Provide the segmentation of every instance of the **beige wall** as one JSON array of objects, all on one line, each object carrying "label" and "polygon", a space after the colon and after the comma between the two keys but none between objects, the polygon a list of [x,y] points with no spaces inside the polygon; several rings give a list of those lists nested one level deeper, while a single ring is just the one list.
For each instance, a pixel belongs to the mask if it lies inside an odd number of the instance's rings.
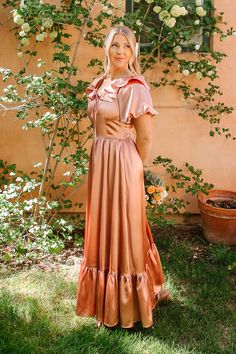
[{"label": "beige wall", "polygon": [[[184,168],[185,161],[203,170],[205,179],[214,184],[216,188],[236,190],[235,178],[236,174],[235,142],[219,136],[210,139],[208,132],[210,127],[208,123],[199,118],[195,112],[182,100],[180,94],[173,89],[167,87],[152,91],[154,104],[160,114],[153,119],[154,144],[149,163],[159,154],[171,158],[180,168]],[[33,162],[43,161],[45,157],[42,138],[36,130],[26,132],[21,130],[22,123],[15,118],[15,112],[8,113],[0,117],[0,158],[12,163],[16,162],[19,169],[30,171]],[[223,99],[226,104],[235,107],[236,91],[234,87],[236,80],[236,37],[232,37],[223,43],[215,38],[213,44],[215,50],[223,51],[229,56],[217,67],[220,78],[218,82],[223,90]],[[16,56],[17,43],[13,34],[8,30],[12,26],[11,22],[7,22],[7,14],[1,5],[0,22],[4,24],[1,28],[0,52],[1,52],[0,66],[9,67],[17,72],[22,66],[22,60]],[[78,78],[87,80],[92,79],[94,73],[86,68],[87,59],[94,54],[89,46],[84,45],[77,54],[77,61],[79,69]],[[236,3],[229,0],[215,0],[217,11],[224,11],[228,27],[233,26],[236,21]],[[228,127],[236,134],[236,112],[229,116],[223,117],[223,125]],[[47,61],[51,54],[49,40],[41,44],[40,57],[50,65]],[[79,191],[74,194],[74,200],[85,203],[86,197],[86,185],[82,185]],[[182,196],[190,202],[187,211],[194,213],[198,212],[196,198],[189,196]],[[155,80],[159,74],[158,69],[151,72],[146,76],[147,80]],[[41,72],[33,61],[28,71],[37,73]],[[77,33],[72,31],[73,37],[69,40],[72,45],[72,54],[74,49]],[[103,55],[102,50],[96,49],[96,55],[102,59]],[[194,54],[180,54],[182,56],[187,58],[191,55],[194,60]]]}]

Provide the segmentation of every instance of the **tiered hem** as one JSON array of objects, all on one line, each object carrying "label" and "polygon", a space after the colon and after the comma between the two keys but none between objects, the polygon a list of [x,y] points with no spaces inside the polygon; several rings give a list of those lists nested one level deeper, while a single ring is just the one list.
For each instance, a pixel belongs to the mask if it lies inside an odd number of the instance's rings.
[{"label": "tiered hem", "polygon": [[[118,324],[124,328],[130,328],[134,326],[134,323],[141,320],[143,327],[149,328],[153,323],[152,312],[158,302],[158,294],[161,290],[162,286],[164,282],[164,278],[161,269],[161,265],[157,249],[154,242],[147,253],[146,269],[143,273],[130,274],[110,271],[100,270],[96,267],[90,267],[86,265],[86,260],[84,257],[80,272],[78,288],[76,313],[80,316],[89,317],[96,317],[97,321],[102,321],[107,327],[112,327]],[[156,271],[159,267],[160,272]]]}]

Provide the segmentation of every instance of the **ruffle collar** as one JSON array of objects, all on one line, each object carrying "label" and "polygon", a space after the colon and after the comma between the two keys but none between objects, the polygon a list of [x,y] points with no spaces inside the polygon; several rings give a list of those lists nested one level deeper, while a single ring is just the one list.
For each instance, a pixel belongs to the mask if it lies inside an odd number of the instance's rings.
[{"label": "ruffle collar", "polygon": [[91,84],[86,88],[86,92],[87,98],[91,100],[95,98],[97,94],[101,100],[112,102],[110,101],[114,101],[117,97],[117,93],[120,88],[125,86],[127,85],[129,81],[133,80],[138,81],[142,84],[149,90],[149,87],[145,79],[142,75],[133,75],[129,77],[123,77],[111,80],[108,80],[101,90],[99,91],[100,84],[101,84],[103,80],[106,80],[104,75],[102,75],[97,78],[91,82]]}]

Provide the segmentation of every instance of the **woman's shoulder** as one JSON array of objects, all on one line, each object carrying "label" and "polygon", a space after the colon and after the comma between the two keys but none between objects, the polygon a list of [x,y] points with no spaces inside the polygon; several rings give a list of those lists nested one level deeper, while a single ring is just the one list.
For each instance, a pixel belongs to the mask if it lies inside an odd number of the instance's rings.
[{"label": "woman's shoulder", "polygon": [[95,89],[104,78],[104,75],[101,75],[92,80],[87,88],[88,89]]},{"label": "woman's shoulder", "polygon": [[118,88],[126,87],[131,89],[133,87],[139,85],[146,87],[146,89],[149,89],[149,87],[143,75],[132,75],[132,76],[121,78],[114,80],[113,85],[114,86]]},{"label": "woman's shoulder", "polygon": [[88,86],[87,87],[85,91],[88,98],[92,99],[95,91],[100,84],[103,80],[104,79],[104,75],[101,75],[92,80]]}]

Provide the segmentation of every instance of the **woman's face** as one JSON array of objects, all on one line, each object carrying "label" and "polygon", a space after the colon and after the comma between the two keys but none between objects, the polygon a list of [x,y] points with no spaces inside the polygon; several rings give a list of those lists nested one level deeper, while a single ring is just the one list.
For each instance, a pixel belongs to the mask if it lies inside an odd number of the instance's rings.
[{"label": "woman's face", "polygon": [[126,36],[121,33],[117,33],[119,34],[115,34],[112,40],[109,50],[109,54],[111,67],[115,67],[118,69],[128,69],[128,65],[129,61],[133,54],[132,55],[132,50],[126,37]]}]

